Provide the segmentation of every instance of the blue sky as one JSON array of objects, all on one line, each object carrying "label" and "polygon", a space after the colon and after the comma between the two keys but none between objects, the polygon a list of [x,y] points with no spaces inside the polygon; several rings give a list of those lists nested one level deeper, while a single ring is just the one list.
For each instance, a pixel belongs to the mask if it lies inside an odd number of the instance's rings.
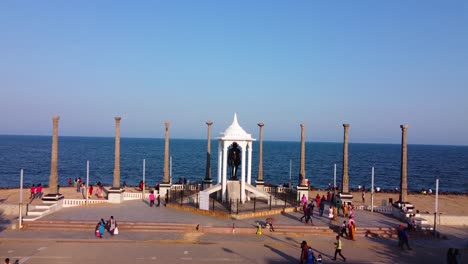
[{"label": "blue sky", "polygon": [[409,123],[408,138],[410,144],[445,144],[468,145],[468,1],[164,1],[0,1],[0,134],[51,135],[52,114],[61,115],[59,135],[98,136],[114,136],[114,116],[122,116],[122,137],[164,137],[164,120],[171,120],[171,138],[206,138],[206,120],[214,120],[213,131],[215,136],[231,123],[234,112],[238,112],[239,122],[246,131],[258,137],[257,122],[264,121],[264,140],[300,140],[300,123],[306,124],[306,141],[342,142],[343,123],[350,123],[350,142],[400,143],[401,137],[400,124]]}]

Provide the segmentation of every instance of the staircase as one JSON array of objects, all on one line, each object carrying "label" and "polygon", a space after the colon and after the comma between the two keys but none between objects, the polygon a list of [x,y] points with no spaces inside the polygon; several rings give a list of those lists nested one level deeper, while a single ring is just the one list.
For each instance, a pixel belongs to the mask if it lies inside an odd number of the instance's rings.
[{"label": "staircase", "polygon": [[42,203],[44,204],[35,205],[31,206],[34,208],[28,209],[27,214],[23,219],[24,222],[29,222],[34,221],[38,219],[55,211],[57,206],[56,203]]},{"label": "staircase", "polygon": [[[164,223],[142,222],[118,222],[118,226],[119,232],[185,232],[196,231],[197,224],[190,224]],[[95,230],[97,222],[83,221],[66,221],[56,220],[46,221],[41,220],[37,221],[25,223],[24,222],[23,229],[27,230],[44,231],[86,231]]]}]

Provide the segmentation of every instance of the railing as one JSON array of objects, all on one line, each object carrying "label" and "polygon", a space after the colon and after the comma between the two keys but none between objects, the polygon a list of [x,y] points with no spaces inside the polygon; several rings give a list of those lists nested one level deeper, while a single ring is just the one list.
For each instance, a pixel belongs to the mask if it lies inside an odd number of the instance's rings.
[{"label": "railing", "polygon": [[[81,206],[86,205],[86,199],[64,199],[63,206],[64,207],[68,207]],[[108,203],[108,200],[94,200],[88,199],[88,204],[99,204]]]},{"label": "railing", "polygon": [[[174,184],[171,186],[171,190],[174,191],[188,190],[187,189],[190,191],[199,191],[201,186],[200,184],[193,184],[187,185],[181,184]],[[188,189],[187,187],[188,186]]]},{"label": "railing", "polygon": [[[124,192],[124,200],[135,200],[142,199],[142,193],[140,192]],[[145,192],[145,198],[149,199],[149,192]],[[158,193],[158,191],[154,191],[155,195],[159,194]]]},{"label": "railing", "polygon": [[[385,214],[392,214],[393,212],[393,206],[374,206],[373,211]],[[357,205],[359,206],[354,206],[354,209],[357,210],[367,211],[371,211],[372,207],[368,205]]]}]

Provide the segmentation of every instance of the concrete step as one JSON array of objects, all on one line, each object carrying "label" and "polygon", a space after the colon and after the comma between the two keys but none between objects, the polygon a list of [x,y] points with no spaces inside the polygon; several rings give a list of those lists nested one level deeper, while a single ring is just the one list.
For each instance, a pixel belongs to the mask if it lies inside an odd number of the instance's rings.
[{"label": "concrete step", "polygon": [[42,217],[44,216],[42,215],[27,215],[29,216],[25,216],[21,219],[23,219],[23,222],[30,222],[35,221],[41,218]]},{"label": "concrete step", "polygon": [[[120,231],[141,232],[182,232],[187,231],[196,230],[196,224],[183,224],[161,223],[145,223],[123,222],[118,222],[118,226]],[[34,230],[72,230],[77,231],[94,230],[98,222],[74,221],[35,221],[33,222],[24,223],[25,229]]]},{"label": "concrete step", "polygon": [[50,211],[48,210],[50,209],[32,209],[34,210],[29,210],[27,213],[28,216],[41,216]]},{"label": "concrete step", "polygon": [[36,209],[50,209],[56,206],[56,204],[38,204],[40,205],[35,205],[33,209],[33,210]]}]

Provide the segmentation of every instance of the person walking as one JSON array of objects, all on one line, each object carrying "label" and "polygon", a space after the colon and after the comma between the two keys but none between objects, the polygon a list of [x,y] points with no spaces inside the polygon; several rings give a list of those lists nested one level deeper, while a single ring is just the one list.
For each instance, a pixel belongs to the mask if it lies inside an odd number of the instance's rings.
[{"label": "person walking", "polygon": [[305,264],[307,263],[308,253],[309,246],[308,246],[306,241],[302,241],[301,246],[300,244],[301,252],[300,258],[299,260],[299,264]]},{"label": "person walking", "polygon": [[333,213],[334,211],[331,205],[328,210],[329,225],[330,223],[331,225],[333,218],[334,220],[334,215]]},{"label": "person walking", "polygon": [[29,199],[31,200],[35,198],[35,185],[33,184],[30,189],[30,195]]},{"label": "person walking", "polygon": [[336,260],[336,257],[338,253],[342,258],[344,262],[346,262],[346,258],[342,255],[341,250],[342,252],[342,242],[340,238],[340,236],[336,236],[336,242],[334,243],[335,245],[335,251],[333,260]]},{"label": "person walking", "polygon": [[322,217],[324,212],[325,206],[325,200],[323,196],[321,200],[320,199],[319,210],[320,216]]},{"label": "person walking", "polygon": [[114,232],[117,227],[117,223],[113,216],[111,216],[107,223],[108,229],[108,230],[113,237],[114,233]]},{"label": "person walking", "polygon": [[307,219],[307,203],[302,203],[301,201],[303,211],[303,215],[300,219],[301,223],[304,218],[305,218],[306,221]]},{"label": "person walking", "polygon": [[401,245],[401,249],[404,249],[404,245],[406,245],[408,249],[408,250],[412,250],[412,249],[409,245],[409,237],[407,228],[403,228],[401,235],[402,242]]},{"label": "person walking", "polygon": [[149,195],[150,205],[150,207],[153,207],[155,199],[155,196],[153,191],[151,191]]},{"label": "person walking", "polygon": [[365,203],[365,192],[363,189],[362,194],[362,202]]},{"label": "person walking", "polygon": [[[347,226],[346,221],[343,221],[343,223],[340,228],[340,236],[345,237],[347,238],[348,236],[347,230]],[[347,236],[344,236],[345,235]]]}]

